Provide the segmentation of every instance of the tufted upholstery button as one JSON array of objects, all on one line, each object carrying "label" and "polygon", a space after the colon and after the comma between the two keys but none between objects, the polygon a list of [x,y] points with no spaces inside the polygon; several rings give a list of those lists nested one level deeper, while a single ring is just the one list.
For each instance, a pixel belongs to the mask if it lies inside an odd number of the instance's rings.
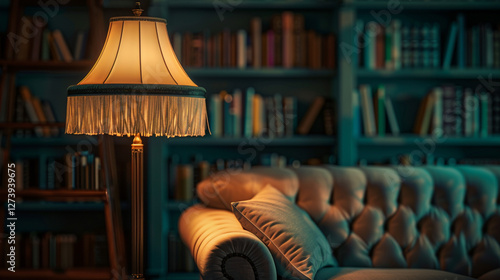
[{"label": "tufted upholstery button", "polygon": [[363,209],[366,190],[366,178],[361,170],[354,168],[348,168],[333,166],[325,166],[325,167],[335,179],[332,194],[332,204],[346,213],[346,218],[350,223]]},{"label": "tufted upholstery button", "polygon": [[408,246],[413,246],[414,242],[418,238],[418,233],[416,228],[416,224],[415,217],[412,210],[408,207],[401,204],[400,206],[394,215],[388,220],[387,224],[387,228],[388,232],[392,235],[399,245],[400,247],[404,249]]},{"label": "tufted upholstery button", "polygon": [[298,175],[299,181],[299,185],[304,187],[299,189],[297,197],[297,205],[306,211],[317,224],[323,217],[327,211],[331,207],[330,203],[330,199],[332,195],[333,178],[327,170],[313,167],[303,167],[299,169],[291,169]]},{"label": "tufted upholstery button", "polygon": [[433,247],[425,235],[421,235],[417,240],[412,248],[407,248],[406,252],[406,256],[407,262],[409,268],[419,268],[438,269],[439,267],[438,261],[434,252]]},{"label": "tufted upholstery button", "polygon": [[478,211],[470,208],[466,206],[463,211],[456,219],[454,225],[454,234],[457,236],[463,234],[465,238],[466,245],[467,251],[468,251],[475,247],[480,241],[482,237],[482,218]]},{"label": "tufted upholstery button", "polygon": [[353,232],[346,241],[338,248],[336,256],[340,266],[349,267],[372,267],[372,262],[369,253],[368,245],[357,235]]},{"label": "tufted upholstery button", "polygon": [[388,233],[386,233],[374,248],[372,256],[373,267],[382,268],[406,268],[406,262],[400,247],[394,238]]},{"label": "tufted upholstery button", "polygon": [[446,211],[452,221],[457,215],[463,211],[466,188],[465,190],[465,180],[462,174],[456,169],[445,167],[430,166],[425,168],[432,177],[434,184],[433,204],[438,207]]},{"label": "tufted upholstery button", "polygon": [[493,237],[499,244],[500,242],[500,209],[497,209],[494,214],[490,216],[490,217],[486,223],[486,228],[485,233]]},{"label": "tufted upholstery button", "polygon": [[465,244],[465,239],[463,235],[453,236],[443,247],[440,254],[440,265],[443,270],[450,272],[466,275],[470,275],[471,271],[471,263],[467,251]]},{"label": "tufted upholstery button", "polygon": [[384,233],[384,216],[382,212],[378,209],[370,206],[366,206],[363,211],[352,224],[352,228],[354,233],[358,236],[367,244],[368,248],[370,248],[377,242],[381,239]]},{"label": "tufted upholstery button", "polygon": [[467,204],[472,208],[478,211],[485,218],[489,217],[496,209],[496,205],[498,194],[498,183],[496,177],[488,170],[483,168],[467,166],[461,166],[457,169],[465,176],[467,188],[466,199]]},{"label": "tufted upholstery button", "polygon": [[500,267],[500,246],[495,239],[490,236],[485,235],[481,242],[475,249],[473,254],[472,265],[472,277],[478,277],[490,271]]},{"label": "tufted upholstery button", "polygon": [[394,214],[397,208],[397,200],[400,188],[400,179],[396,172],[388,168],[376,167],[366,167],[360,169],[364,172],[367,179],[367,205],[380,209],[386,217],[388,217]]},{"label": "tufted upholstery button", "polygon": [[431,200],[433,192],[433,181],[431,176],[425,169],[412,167],[405,168],[397,167],[395,170],[401,178],[401,185],[400,202],[401,204],[409,207],[415,215],[415,220],[420,220],[423,216],[427,214],[431,206]]},{"label": "tufted upholstery button", "polygon": [[444,244],[449,240],[450,236],[450,229],[451,227],[448,215],[443,209],[436,207],[432,207],[428,214],[420,220],[419,224],[420,230],[421,235],[425,235],[433,247],[435,252]]}]

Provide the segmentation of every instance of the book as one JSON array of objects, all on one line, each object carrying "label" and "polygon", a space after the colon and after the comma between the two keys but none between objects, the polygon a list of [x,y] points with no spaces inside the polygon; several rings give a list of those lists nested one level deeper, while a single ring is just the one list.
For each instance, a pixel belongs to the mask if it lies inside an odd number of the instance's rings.
[{"label": "book", "polygon": [[417,116],[414,126],[414,133],[418,135],[423,136],[427,135],[429,130],[431,119],[433,106],[434,102],[433,98],[434,98],[433,94],[429,93],[424,98],[420,104],[420,105]]},{"label": "book", "polygon": [[372,70],[376,69],[377,65],[376,60],[376,54],[377,47],[376,49],[377,42],[376,44],[377,35],[380,31],[379,32],[380,28],[378,24],[372,21],[371,21],[367,23],[366,28],[366,46],[364,49],[364,64],[366,68],[366,69],[370,69]]},{"label": "book", "polygon": [[387,115],[387,117],[390,129],[393,136],[397,136],[400,134],[400,130],[398,122],[395,113],[391,98],[387,95],[385,98],[385,107]]},{"label": "book", "polygon": [[479,135],[481,137],[488,137],[489,125],[490,125],[489,120],[489,96],[487,92],[481,92],[479,95],[479,108],[478,108],[480,112],[479,122],[479,130],[480,128]]},{"label": "book", "polygon": [[253,136],[256,137],[260,137],[263,133],[265,125],[265,117],[264,102],[262,96],[258,94],[254,94],[253,117]]},{"label": "book", "polygon": [[50,30],[46,29],[43,30],[42,38],[40,58],[42,61],[46,61],[50,60],[51,53],[50,40],[51,33]]},{"label": "book", "polygon": [[194,183],[193,166],[188,164],[180,164],[182,165],[177,165],[175,191],[176,189],[175,195],[175,199],[179,201],[189,201],[193,199],[194,191]]},{"label": "book", "polygon": [[[39,118],[34,106],[31,93],[28,87],[24,86],[20,86],[22,87],[19,87],[19,92],[24,102],[25,108],[31,122],[34,123],[38,123],[41,121]],[[43,137],[44,135],[44,130],[40,127],[36,127],[35,132],[38,137]]]},{"label": "book", "polygon": [[456,43],[457,39],[457,31],[458,33],[457,26],[457,22],[453,22],[451,25],[445,53],[445,55],[443,63],[443,69],[448,69],[450,68],[453,54],[454,47]]},{"label": "book", "polygon": [[431,134],[435,137],[439,137],[443,136],[443,92],[441,88],[439,87],[435,87],[432,92],[434,105],[433,103],[432,122],[432,132]]},{"label": "book", "polygon": [[[56,119],[55,114],[51,105],[49,102],[44,100],[42,103],[43,114],[45,115],[47,123],[51,123],[52,124],[56,123]],[[55,127],[50,128],[51,136],[56,136],[59,134],[59,130],[58,128],[54,126]]]},{"label": "book", "polygon": [[282,20],[281,15],[275,15],[272,17],[271,24],[271,28],[273,32],[274,36],[274,65],[278,67],[284,66],[283,65],[283,33]]},{"label": "book", "polygon": [[294,63],[294,47],[293,49],[294,44],[294,40],[293,36],[294,30],[293,31],[294,19],[294,13],[286,11],[282,13],[283,46],[283,60],[282,58],[284,68],[289,68],[293,67]]},{"label": "book", "polygon": [[275,124],[275,133],[277,137],[281,137],[285,136],[285,125],[286,127],[285,120],[283,106],[283,99],[281,95],[276,93],[273,97],[273,109]]},{"label": "book", "polygon": [[364,135],[369,137],[377,135],[376,134],[375,116],[374,113],[373,100],[370,85],[360,85],[359,88],[361,104],[361,110],[363,118]]},{"label": "book", "polygon": [[232,95],[232,99],[230,111],[232,122],[232,126],[231,130],[232,132],[232,136],[237,137],[241,137],[242,133],[242,100],[243,96],[242,95],[242,91],[239,89],[235,89]]},{"label": "book", "polygon": [[459,13],[457,16],[457,22],[458,36],[456,41],[457,45],[457,67],[460,68],[465,68],[465,62],[466,58],[465,54],[466,42],[466,37],[465,39],[466,34],[465,27],[465,18],[463,13]]},{"label": "book", "polygon": [[378,136],[382,137],[385,136],[386,112],[385,114],[385,88],[383,85],[379,85],[377,89],[374,101],[375,107],[374,105],[375,113],[374,111],[376,122],[376,129],[378,133]]},{"label": "book", "polygon": [[252,64],[254,68],[259,68],[261,67],[262,47],[262,41],[261,43],[262,35],[262,23],[260,18],[256,17],[251,19],[251,25],[252,47],[252,60],[253,64]]},{"label": "book", "polygon": [[312,126],[314,122],[317,118],[325,102],[325,98],[320,96],[317,96],[314,100],[301,120],[298,125],[297,129],[297,133],[303,135],[305,135],[309,133]]},{"label": "book", "polygon": [[284,134],[289,137],[293,136],[293,135],[297,128],[297,101],[295,97],[284,97],[283,100],[283,110],[285,121],[285,130]]},{"label": "book", "polygon": [[237,64],[238,68],[242,69],[246,68],[247,58],[247,33],[246,31],[241,29],[242,30],[238,30],[237,37]]},{"label": "book", "polygon": [[75,61],[76,60],[80,60],[84,59],[85,55],[85,50],[87,34],[83,31],[79,31],[76,36],[75,44],[74,48],[74,52],[73,52]]},{"label": "book", "polygon": [[209,103],[209,123],[211,130],[211,134],[215,137],[222,137],[223,133],[223,113],[222,100],[220,95],[219,94],[215,94],[210,96]]},{"label": "book", "polygon": [[243,101],[244,106],[244,110],[243,115],[244,113],[243,122],[243,136],[248,138],[252,137],[253,131],[253,124],[254,104],[254,100],[255,90],[253,87],[249,87],[245,92],[244,103]]},{"label": "book", "polygon": [[392,41],[391,54],[391,59],[392,65],[389,66],[390,69],[392,69],[396,70],[401,69],[402,65],[401,57],[402,47],[401,23],[401,21],[396,19],[394,20],[393,20],[391,24],[392,38],[391,43]]},{"label": "book", "polygon": [[360,100],[360,95],[358,90],[354,88],[352,96],[353,116],[353,134],[355,138],[361,136],[361,119]]},{"label": "book", "polygon": [[62,59],[66,62],[71,62],[73,61],[73,57],[63,36],[60,30],[54,30],[52,33],[53,39],[55,43],[56,47],[61,55]]},{"label": "book", "polygon": [[[42,107],[41,102],[37,97],[33,97],[32,95],[31,99],[33,106],[37,115],[37,117],[40,123],[45,124],[47,123],[47,119],[45,115]],[[51,135],[51,131],[49,127],[45,126],[42,127],[43,135],[46,137],[50,137]]]},{"label": "book", "polygon": [[336,127],[335,123],[336,119],[335,116],[335,103],[333,99],[331,98],[326,98],[325,103],[323,109],[323,115],[324,127],[325,135],[332,136],[335,132],[334,128]]}]

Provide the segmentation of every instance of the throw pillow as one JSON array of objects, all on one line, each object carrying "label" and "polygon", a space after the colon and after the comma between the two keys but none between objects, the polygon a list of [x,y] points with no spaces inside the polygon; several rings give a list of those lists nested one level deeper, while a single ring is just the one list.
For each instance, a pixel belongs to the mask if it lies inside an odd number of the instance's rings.
[{"label": "throw pillow", "polygon": [[269,249],[274,259],[279,276],[289,279],[303,279],[312,280],[318,270],[326,266],[335,266],[336,262],[332,254],[331,248],[325,237],[306,212],[301,209],[288,199],[279,191],[268,185],[255,196],[249,200],[232,203],[233,212],[243,228],[255,234]]}]

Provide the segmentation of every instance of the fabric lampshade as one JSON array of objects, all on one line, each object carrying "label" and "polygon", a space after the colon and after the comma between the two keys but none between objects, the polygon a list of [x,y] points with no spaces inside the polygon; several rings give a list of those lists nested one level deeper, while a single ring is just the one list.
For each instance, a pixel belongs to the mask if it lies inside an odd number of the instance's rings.
[{"label": "fabric lampshade", "polygon": [[196,85],[185,72],[178,60],[170,43],[164,18],[136,17],[116,17],[111,19],[105,44],[97,61],[85,78],[77,84],[68,88],[66,125],[66,134],[107,134],[121,136],[129,136],[139,134],[143,136],[204,136],[207,126],[207,114],[205,100],[205,89]]}]

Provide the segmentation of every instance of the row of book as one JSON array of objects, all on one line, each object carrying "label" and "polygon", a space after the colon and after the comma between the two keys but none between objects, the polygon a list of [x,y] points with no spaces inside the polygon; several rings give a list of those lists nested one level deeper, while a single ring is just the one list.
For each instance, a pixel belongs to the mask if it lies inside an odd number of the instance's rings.
[{"label": "row of book", "polygon": [[225,89],[218,94],[211,95],[208,102],[209,118],[211,132],[213,137],[259,137],[264,136],[273,138],[290,137],[297,133],[303,135],[309,134],[318,117],[323,111],[324,135],[333,135],[335,131],[335,123],[336,117],[333,100],[329,98],[319,97],[315,98],[310,107],[299,123],[297,115],[297,98],[290,96],[284,97],[279,94],[265,97],[256,93],[254,88],[250,87],[243,91],[236,88],[230,95]]},{"label": "row of book", "polygon": [[[218,159],[213,162],[202,160],[198,160],[201,156],[195,156],[193,162],[188,164],[183,164],[179,163],[179,156],[174,154],[169,158],[169,175],[170,181],[169,198],[179,201],[189,202],[196,198],[195,188],[197,184],[211,175],[219,171],[226,170],[250,170],[254,163],[248,160],[240,159]],[[255,163],[260,166],[282,167],[283,168],[288,166],[293,167],[298,167],[302,165],[300,160],[292,158],[276,153],[262,153]],[[313,158],[307,160],[302,164],[309,165],[318,165],[326,163],[333,164],[335,160],[332,155],[325,159]]]},{"label": "row of book", "polygon": [[265,135],[271,137],[279,137],[292,136],[296,130],[297,99],[293,97],[283,97],[278,94],[271,97],[264,97],[260,94],[256,94],[254,88],[250,87],[244,93],[241,89],[236,89],[230,94],[224,90],[217,94],[212,95],[209,100],[209,119],[211,132],[214,137],[259,137]]},{"label": "row of book", "polygon": [[[500,134],[500,95],[483,91],[477,92],[470,88],[452,85],[447,85],[433,88],[421,101],[412,132],[421,136],[431,135],[436,136],[486,137],[493,135]],[[353,93],[355,136],[361,134],[360,120],[362,120],[364,135],[369,137],[374,136],[384,136],[389,130],[394,135],[398,135],[400,131],[398,120],[395,113],[391,98],[385,94],[385,85],[379,85],[372,93],[372,87],[367,84],[359,85],[359,91]]]},{"label": "row of book", "polygon": [[363,158],[358,161],[358,165],[363,166],[373,165],[388,166],[415,166],[413,167],[422,166],[445,166],[468,165],[500,165],[500,160],[497,158],[464,158],[460,159],[454,158],[437,157],[431,153],[425,153],[427,154],[421,153],[403,154],[391,157],[387,161],[377,162],[370,162],[366,159]]},{"label": "row of book", "polygon": [[190,251],[184,244],[176,231],[172,231],[168,233],[168,273],[183,272],[198,272],[197,267],[191,254]]},{"label": "row of book", "polygon": [[[48,232],[42,233],[33,232],[29,233],[16,233],[15,240],[16,269],[41,269],[64,270],[79,267],[107,267],[109,263],[106,238],[104,234],[90,233],[77,234],[72,234]],[[8,242],[8,235],[3,235],[0,239],[0,249],[3,257],[10,253],[10,247],[14,245]],[[1,262],[0,267],[5,268],[9,266],[8,262]]]},{"label": "row of book", "polygon": [[[358,54],[359,66],[368,69],[382,69],[397,70],[403,68],[438,68],[449,69],[452,65],[461,68],[469,67],[474,68],[500,68],[500,25],[493,25],[489,23],[483,23],[467,27],[464,14],[459,13],[456,20],[452,22],[447,32],[443,32],[442,27],[437,23],[422,23],[402,24],[400,20],[394,20],[386,26],[372,21],[365,24],[363,20],[357,20],[355,28],[356,32],[355,45]],[[448,34],[445,41],[441,41],[441,33]]]},{"label": "row of book", "polygon": [[249,67],[257,68],[264,67],[279,67],[290,68],[294,67],[318,69],[323,68],[334,69],[336,62],[336,38],[333,33],[321,34],[313,30],[306,30],[303,15],[287,11],[273,16],[268,30],[264,30],[262,26],[262,19],[258,17],[251,19],[249,31],[242,29],[233,32],[228,28],[213,34],[208,30],[196,33],[188,32],[183,33],[175,32],[172,37],[173,47],[178,58],[182,63],[184,67],[229,67],[242,69]]},{"label": "row of book", "polygon": [[[32,17],[24,16],[21,19],[18,33],[8,33],[7,38],[14,48],[14,59],[22,61],[47,61],[52,60],[70,62],[78,60],[82,60],[86,58],[87,40],[88,32],[82,31],[77,31],[75,38],[71,38],[71,41],[66,40],[60,30],[51,30],[37,22],[36,23]],[[75,42],[71,51],[68,42]],[[31,32],[26,32],[28,30]]]},{"label": "row of book", "polygon": [[101,175],[101,158],[87,151],[68,153],[62,158],[51,157],[27,158],[22,158],[15,160],[16,168],[16,189],[19,190],[35,188],[45,190],[65,189],[74,190],[98,190],[102,188]]},{"label": "row of book", "polygon": [[385,26],[376,22],[372,21],[365,23],[361,19],[356,22],[355,31],[356,29],[355,46],[357,50],[360,67],[368,69],[384,69],[397,70],[403,68],[439,68],[441,63],[440,48],[440,28],[437,23],[431,24],[424,24],[420,26],[416,24],[412,26],[408,25],[402,25],[401,20],[393,20],[389,25]]},{"label": "row of book", "polygon": [[[41,100],[32,94],[30,90],[27,86],[20,86],[17,92],[15,102],[14,121],[24,123],[46,123],[53,124],[57,122],[56,115],[50,102],[46,100]],[[41,126],[34,129],[35,130],[27,129],[17,129],[14,134],[18,137],[30,137],[34,136],[39,137],[52,137],[60,135],[60,129],[54,126],[51,127],[47,126]]]}]

